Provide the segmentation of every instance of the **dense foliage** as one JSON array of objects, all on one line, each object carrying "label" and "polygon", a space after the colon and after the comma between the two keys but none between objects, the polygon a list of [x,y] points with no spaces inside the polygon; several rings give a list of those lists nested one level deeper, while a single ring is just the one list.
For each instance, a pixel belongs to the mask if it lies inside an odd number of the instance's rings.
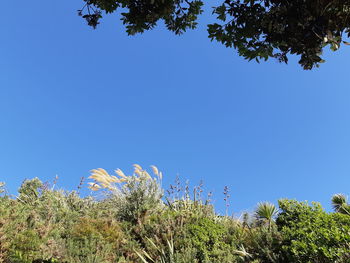
[{"label": "dense foliage", "polygon": [[[262,58],[266,60],[270,57],[276,58],[281,62],[288,63],[288,54],[296,54],[300,56],[299,62],[304,69],[311,69],[324,61],[321,57],[324,47],[328,45],[334,51],[338,49],[342,43],[350,44],[342,39],[344,32],[349,38],[350,30],[350,0],[295,0],[291,1],[279,0],[225,0],[222,4],[214,8],[213,14],[217,16],[219,22],[208,25],[209,38],[220,42],[226,46],[235,48],[241,56],[249,60],[254,59],[258,61]],[[198,16],[203,12],[204,0],[84,0],[86,5],[79,11],[79,15],[86,19],[90,26],[96,27],[103,13],[112,13],[121,10],[121,19],[126,26],[127,33],[133,35],[154,28],[161,19],[170,31],[180,34],[187,30],[196,28]]]},{"label": "dense foliage", "polygon": [[[43,183],[37,178],[24,181],[15,198],[6,192],[4,183],[0,183],[0,263],[89,263],[130,262],[149,263],[153,262],[166,263],[186,263],[190,262],[205,263],[283,263],[315,263],[350,263],[350,217],[345,209],[349,207],[345,196],[339,194],[334,196],[332,200],[336,213],[326,213],[318,203],[311,204],[289,200],[279,200],[279,210],[273,204],[265,202],[258,204],[255,213],[245,214],[240,218],[216,213],[210,201],[211,193],[204,199],[202,185],[190,190],[188,184],[182,186],[178,180],[165,194],[161,186],[162,174],[156,167],[152,167],[154,175],[150,175],[138,165],[135,165],[134,175],[128,176],[118,169],[115,176],[110,175],[103,169],[93,169],[89,186],[97,195],[82,197],[75,191],[56,190],[56,179],[53,184]],[[228,205],[228,188],[225,188],[225,200]]]}]

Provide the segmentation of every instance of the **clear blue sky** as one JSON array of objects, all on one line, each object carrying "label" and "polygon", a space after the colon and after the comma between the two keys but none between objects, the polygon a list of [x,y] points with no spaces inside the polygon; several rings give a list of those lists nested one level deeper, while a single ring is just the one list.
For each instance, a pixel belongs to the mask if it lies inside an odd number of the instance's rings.
[{"label": "clear blue sky", "polygon": [[160,27],[151,32],[128,38],[117,16],[107,16],[97,30],[93,30],[75,13],[82,5],[82,0],[60,1],[5,1],[2,5],[0,47],[0,181],[5,181],[13,194],[25,178],[38,177],[45,181],[59,174],[61,187],[74,189],[82,176],[88,176],[90,169],[102,167],[110,171],[118,167],[129,173],[134,162],[146,167],[154,163],[164,172],[166,186],[178,175],[196,184],[202,179],[207,189],[215,192],[216,203],[222,207],[222,189],[227,184],[231,189],[232,211],[252,210],[258,201],[274,201],[284,197],[320,201],[328,210],[331,195],[338,192],[349,193],[350,173],[350,126],[349,47],[342,47],[340,51],[326,56],[327,62],[319,69],[304,72],[293,58],[288,66],[272,61],[260,64],[244,61],[235,52],[207,39],[205,24],[213,20],[208,13],[202,17],[199,29],[178,37]]}]

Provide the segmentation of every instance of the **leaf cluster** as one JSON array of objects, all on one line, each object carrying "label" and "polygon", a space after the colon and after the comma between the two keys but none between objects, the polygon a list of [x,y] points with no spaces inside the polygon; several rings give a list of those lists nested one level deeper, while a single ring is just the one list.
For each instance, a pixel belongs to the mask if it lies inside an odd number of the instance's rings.
[{"label": "leaf cluster", "polygon": [[335,51],[339,48],[342,41],[343,33],[349,34],[350,23],[349,19],[350,9],[350,1],[300,0],[291,1],[273,0],[266,0],[262,1],[254,0],[247,0],[243,1],[237,0],[227,0],[220,6],[215,8],[214,12],[223,23],[220,24],[216,23],[209,25],[209,37],[221,42],[229,47],[235,47],[242,56],[249,60],[254,59],[267,59],[272,56],[282,62],[288,62],[288,54],[295,54],[300,56],[299,62],[304,69],[311,69],[324,61],[321,57],[323,48],[328,45]]},{"label": "leaf cluster", "polygon": [[[225,0],[222,4],[214,8],[213,13],[219,22],[208,24],[208,37],[221,43],[227,47],[236,49],[239,55],[246,59],[259,61],[274,58],[281,62],[287,63],[290,55],[294,54],[300,57],[299,62],[302,67],[308,70],[318,66],[324,62],[322,55],[325,46],[329,46],[332,51],[338,50],[342,44],[350,45],[343,39],[345,34],[348,38],[350,34],[350,0],[295,0],[291,1],[281,0]],[[86,4],[79,12],[90,26],[96,27],[102,17],[102,12],[111,13],[120,10],[121,18],[128,34],[132,35],[146,31],[154,28],[161,19],[169,30],[179,35],[187,30],[196,28],[198,17],[203,11],[204,2],[200,0],[84,0]]]},{"label": "leaf cluster", "polygon": [[86,19],[88,24],[95,28],[99,22],[99,19],[102,18],[102,11],[108,14],[120,10],[122,23],[126,26],[126,30],[129,35],[134,35],[137,33],[142,33],[147,30],[153,29],[159,21],[163,21],[168,29],[176,34],[181,34],[187,30],[196,28],[197,24],[196,19],[202,12],[202,1],[198,0],[125,0],[84,0],[86,3],[84,7],[80,10],[78,10],[79,15]]}]

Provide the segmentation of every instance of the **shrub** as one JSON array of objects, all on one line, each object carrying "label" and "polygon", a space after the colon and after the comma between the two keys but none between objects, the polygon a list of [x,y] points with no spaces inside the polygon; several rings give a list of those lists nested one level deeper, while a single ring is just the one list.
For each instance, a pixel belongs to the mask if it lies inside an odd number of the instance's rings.
[{"label": "shrub", "polygon": [[320,204],[315,203],[311,206],[304,202],[300,202],[287,200],[280,200],[279,205],[282,210],[277,219],[277,225],[283,240],[281,250],[285,262],[294,262],[298,263],[313,262],[331,263],[340,262],[350,262],[350,217],[347,215],[327,213],[323,210]]},{"label": "shrub", "polygon": [[195,248],[197,252],[196,256],[199,262],[230,262],[228,260],[233,260],[234,256],[229,252],[231,248],[230,245],[224,242],[227,232],[224,226],[215,222],[213,219],[207,218],[201,218],[185,226],[185,236],[183,246],[183,248],[187,247],[191,247]]},{"label": "shrub", "polygon": [[[115,171],[119,177],[109,175],[104,169],[93,170],[91,178],[96,181],[89,184],[92,190],[106,190],[106,195],[94,197],[82,197],[75,191],[68,192],[51,188],[37,179],[27,180],[22,184],[17,200],[3,192],[0,197],[0,263],[143,263],[147,262],[168,263],[332,263],[350,263],[350,216],[345,213],[326,213],[318,203],[310,204],[289,200],[281,200],[279,213],[273,205],[263,202],[253,216],[244,215],[243,220],[217,214],[210,203],[201,200],[202,187],[195,188],[194,197],[190,199],[188,186],[183,196],[176,185],[174,198],[167,198],[165,203],[162,199],[161,173],[153,166],[155,177],[151,176],[139,166],[135,165],[134,175],[127,176],[119,170]],[[345,199],[338,195],[338,201],[342,208]],[[335,211],[344,212],[341,208]]]}]

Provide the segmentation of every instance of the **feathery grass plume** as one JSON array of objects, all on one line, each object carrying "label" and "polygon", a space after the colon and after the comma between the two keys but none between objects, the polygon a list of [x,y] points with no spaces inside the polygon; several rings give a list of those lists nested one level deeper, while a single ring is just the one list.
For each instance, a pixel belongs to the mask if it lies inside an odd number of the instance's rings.
[{"label": "feathery grass plume", "polygon": [[142,175],[146,178],[148,179],[152,179],[152,178],[148,172],[147,171],[143,171]]},{"label": "feathery grass plume", "polygon": [[0,182],[0,193],[3,193],[5,191],[4,186],[5,188],[5,183],[4,182]]},{"label": "feathery grass plume", "polygon": [[111,181],[111,177],[107,172],[107,171],[102,168],[97,168],[99,169],[95,169],[91,170],[91,176],[88,178],[90,178],[108,185],[112,180]]},{"label": "feathery grass plume", "polygon": [[159,172],[157,167],[153,165],[150,166],[153,172],[156,176],[159,176]]},{"label": "feathery grass plume", "polygon": [[[141,166],[137,164],[135,164],[133,165],[134,169],[134,174],[138,176],[140,178],[144,179],[151,180],[152,178],[149,173],[145,170],[143,170]],[[154,167],[158,172],[158,170],[154,165]],[[152,167],[153,171],[155,170]]]},{"label": "feathery grass plume", "polygon": [[[123,171],[119,168],[115,170],[116,175],[120,177],[119,178],[115,176],[110,175],[105,169],[101,168],[91,170],[91,174],[89,178],[94,180],[94,183],[89,183],[89,187],[92,191],[96,191],[106,189],[116,193],[120,193],[123,186],[127,186],[131,181],[139,182],[142,180],[151,180],[156,179],[151,176],[146,170],[143,170],[141,166],[137,164],[133,164],[134,170],[133,175],[129,176],[125,175]],[[156,171],[158,179],[161,180],[162,176],[161,172],[159,172],[158,167],[152,166],[153,171]]]},{"label": "feathery grass plume", "polygon": [[119,183],[122,181],[115,176],[111,176],[111,177],[113,181],[111,181],[115,183]]},{"label": "feathery grass plume", "polygon": [[135,167],[134,174],[138,176],[138,177],[142,177],[143,173],[142,175],[142,170],[140,170],[136,168]]},{"label": "feathery grass plume", "polygon": [[105,177],[105,176],[109,176],[109,175],[106,170],[102,168],[97,168],[99,169],[94,169],[91,171],[95,174]]},{"label": "feathery grass plume", "polygon": [[133,168],[134,166],[135,170],[139,170],[142,171],[143,170],[141,166],[137,164],[133,164]]},{"label": "feathery grass plume", "polygon": [[125,179],[129,178],[125,175],[121,169],[117,169],[116,171],[115,169],[115,173],[119,176],[124,179]]},{"label": "feathery grass plume", "polygon": [[94,183],[90,184],[89,183],[90,187],[89,188],[94,191],[97,191],[101,189],[107,189],[113,192],[119,192],[120,190],[116,184],[117,183],[119,182],[118,178],[114,177],[113,177],[107,173],[107,171],[102,168],[97,168],[99,169],[95,169],[91,170],[91,175],[89,178],[94,180]]},{"label": "feathery grass plume", "polygon": [[89,183],[89,187],[87,187],[93,191],[99,191],[97,190],[101,189],[101,185],[100,187],[99,185],[95,183],[89,182],[88,185]]}]

